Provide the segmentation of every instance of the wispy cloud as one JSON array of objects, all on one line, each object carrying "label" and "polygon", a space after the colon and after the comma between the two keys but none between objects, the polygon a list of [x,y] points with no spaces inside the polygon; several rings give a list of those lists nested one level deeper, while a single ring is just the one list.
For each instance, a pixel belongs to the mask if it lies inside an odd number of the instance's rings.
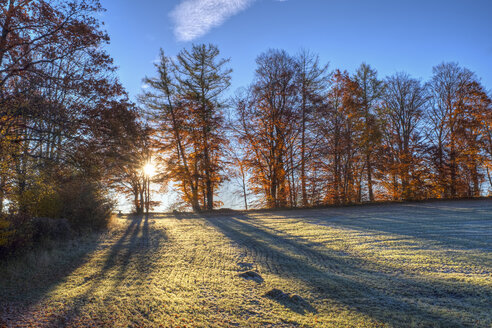
[{"label": "wispy cloud", "polygon": [[246,9],[254,0],[184,0],[178,4],[170,14],[175,23],[174,32],[177,39],[181,41],[191,41],[206,34],[213,28],[221,25],[230,17]]}]

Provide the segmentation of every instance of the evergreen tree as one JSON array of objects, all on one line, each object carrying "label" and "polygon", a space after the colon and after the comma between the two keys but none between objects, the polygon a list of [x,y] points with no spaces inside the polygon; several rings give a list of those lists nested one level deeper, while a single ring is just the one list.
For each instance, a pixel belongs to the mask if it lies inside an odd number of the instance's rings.
[{"label": "evergreen tree", "polygon": [[211,210],[219,203],[214,202],[214,195],[223,178],[221,171],[224,149],[227,141],[224,137],[224,117],[223,110],[225,103],[222,96],[225,90],[229,87],[231,70],[225,67],[230,60],[219,58],[219,49],[213,45],[194,45],[191,50],[182,50],[174,60],[166,57],[161,50],[160,62],[156,66],[158,76],[154,78],[147,78],[143,81],[150,87],[139,99],[145,105],[156,130],[155,138],[159,145],[159,157],[165,161],[169,176],[180,185],[185,200],[196,212],[204,208]]}]

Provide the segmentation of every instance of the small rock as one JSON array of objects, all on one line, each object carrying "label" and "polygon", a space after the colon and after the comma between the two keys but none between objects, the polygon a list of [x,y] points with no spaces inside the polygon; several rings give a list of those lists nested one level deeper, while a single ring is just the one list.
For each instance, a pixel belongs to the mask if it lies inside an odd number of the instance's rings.
[{"label": "small rock", "polygon": [[253,263],[240,262],[239,264],[238,262],[238,265],[241,269],[246,270],[251,270],[253,267]]},{"label": "small rock", "polygon": [[264,280],[259,274],[253,271],[249,271],[239,274],[240,278],[241,277],[248,280],[252,280],[258,283],[262,283]]},{"label": "small rock", "polygon": [[317,313],[317,310],[299,295],[291,295],[282,291],[278,289],[273,289],[265,294],[265,296],[280,303],[294,311],[298,313],[304,314],[306,312]]},{"label": "small rock", "polygon": [[265,296],[273,299],[280,300],[288,300],[290,299],[290,295],[285,293],[278,289],[273,289],[271,290],[265,294]]}]

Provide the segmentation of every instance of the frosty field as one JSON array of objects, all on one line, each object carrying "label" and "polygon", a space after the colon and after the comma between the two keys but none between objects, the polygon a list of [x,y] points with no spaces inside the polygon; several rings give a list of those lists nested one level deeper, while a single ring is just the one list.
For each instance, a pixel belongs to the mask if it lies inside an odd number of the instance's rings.
[{"label": "frosty field", "polygon": [[215,215],[169,214],[119,218],[115,228],[109,233],[86,237],[79,241],[66,243],[61,247],[30,254],[22,259],[1,264],[0,273],[0,326],[23,327],[94,327],[328,327],[492,327],[492,200],[477,200],[374,205],[305,210],[224,213]]}]

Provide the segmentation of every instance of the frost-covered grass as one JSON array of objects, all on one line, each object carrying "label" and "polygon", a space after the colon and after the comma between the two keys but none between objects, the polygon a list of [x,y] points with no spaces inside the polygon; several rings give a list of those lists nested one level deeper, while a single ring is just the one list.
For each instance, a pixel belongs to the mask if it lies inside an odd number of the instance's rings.
[{"label": "frost-covered grass", "polygon": [[12,326],[191,327],[269,327],[349,327],[395,327],[452,327],[457,326],[492,327],[492,200],[469,201],[361,206],[344,208],[204,215],[154,215],[149,217],[121,219],[121,227],[109,235],[83,239],[78,246],[65,245],[67,252],[56,250],[60,257],[43,260],[39,256],[40,265],[27,265],[25,261],[7,263],[0,268],[0,321]]}]

